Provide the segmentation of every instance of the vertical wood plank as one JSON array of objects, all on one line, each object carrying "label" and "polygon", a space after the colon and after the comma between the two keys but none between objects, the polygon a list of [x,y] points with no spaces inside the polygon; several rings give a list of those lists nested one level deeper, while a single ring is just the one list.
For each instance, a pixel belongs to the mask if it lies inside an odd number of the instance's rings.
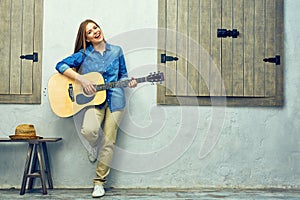
[{"label": "vertical wood plank", "polygon": [[[244,1],[244,25],[245,23],[244,32],[244,96],[249,97],[254,96],[254,66],[258,63],[254,63],[255,57],[255,47],[257,43],[255,43],[255,25],[256,27],[255,20],[255,1],[246,1],[248,0]],[[260,39],[259,42],[263,42]]]},{"label": "vertical wood plank", "polygon": [[217,36],[217,29],[221,27],[222,27],[221,21],[221,17],[222,9],[221,11],[222,0],[211,0],[212,4],[211,21],[211,54],[212,60],[210,74],[210,96],[220,96],[222,95],[221,88],[221,74],[222,70],[221,59],[221,41]]},{"label": "vertical wood plank", "polygon": [[22,45],[21,37],[23,34],[22,25],[23,15],[22,17],[23,9],[23,3],[19,1],[12,1],[11,10],[11,53],[10,57],[11,61],[11,65],[10,68],[12,73],[10,75],[10,94],[21,94],[21,67],[20,69],[21,62],[20,58]]},{"label": "vertical wood plank", "polygon": [[9,94],[9,80],[10,68],[9,70],[10,62],[10,11],[10,0],[1,0],[0,3],[0,39],[0,47],[1,45],[0,52],[0,58],[1,62],[0,67],[0,94]]},{"label": "vertical wood plank", "polygon": [[[177,56],[176,53],[176,44],[177,38],[176,34],[177,28],[177,0],[167,0],[166,8],[167,12],[167,27],[166,42],[166,54],[169,56]],[[176,82],[177,74],[176,76],[177,68],[177,63],[175,62],[167,62],[166,65],[166,80],[165,78],[166,86],[166,95],[176,95],[177,91],[177,80]]]},{"label": "vertical wood plank", "polygon": [[[276,39],[278,38],[275,38],[276,34],[276,15],[275,10],[276,12],[275,0],[267,0],[266,3],[266,57],[275,57],[276,53]],[[265,66],[265,96],[275,96],[276,92],[276,64],[272,63],[266,63]]]},{"label": "vertical wood plank", "polygon": [[199,0],[189,0],[189,18],[188,16],[189,21],[188,26],[189,26],[188,33],[189,37],[188,38],[189,40],[188,47],[188,96],[198,96],[199,94],[199,68],[198,70],[199,62],[199,42],[198,44],[199,38]]},{"label": "vertical wood plank", "polygon": [[[226,90],[222,91],[222,96],[232,96],[233,92],[233,87],[232,89],[233,83],[232,65],[233,63],[233,45],[232,47],[233,40],[237,40],[236,39],[228,38],[223,38],[225,39],[220,39],[222,42],[222,69],[221,67],[222,73],[222,80],[221,85],[223,90],[224,87],[225,89]],[[232,21],[233,16],[232,4],[233,4],[232,0],[222,0],[222,28],[232,30],[233,26]]]},{"label": "vertical wood plank", "polygon": [[201,96],[209,96],[210,84],[210,72],[211,58],[210,54],[211,50],[211,10],[212,12],[211,5],[211,1],[205,0],[200,0],[200,9],[199,18],[200,22],[199,25],[200,33],[199,40],[200,48],[199,63],[200,73],[199,94]]},{"label": "vertical wood plank", "polygon": [[42,102],[41,101],[41,97],[42,79],[42,59],[43,53],[42,55],[43,49],[43,42],[44,41],[39,38],[43,38],[43,25],[44,5],[43,0],[34,0],[34,38],[33,42],[34,46],[33,52],[37,52],[38,54],[38,62],[34,62],[33,65],[33,70],[32,74],[33,78],[33,83],[32,87],[33,93],[32,101],[38,103]]},{"label": "vertical wood plank", "polygon": [[276,66],[276,95],[278,102],[282,103],[283,105],[284,95],[284,80],[283,76],[284,72],[284,34],[284,14],[283,16],[284,10],[284,0],[276,0],[276,29],[275,27],[276,33],[276,37],[275,35],[276,41],[276,55],[280,55],[281,59],[281,64]]},{"label": "vertical wood plank", "polygon": [[240,97],[244,95],[244,43],[246,32],[245,34],[244,21],[244,0],[234,0],[233,21],[233,27],[237,29],[240,33],[240,34],[237,38],[233,40],[233,92],[233,96]]},{"label": "vertical wood plank", "polygon": [[[158,71],[160,71],[164,73],[165,76],[166,74],[166,64],[162,63],[161,62],[161,54],[166,54],[166,16],[166,0],[158,0],[158,45],[156,46],[160,47],[158,49],[157,55]],[[159,83],[157,86],[157,103],[160,104],[165,104],[166,84],[165,86],[166,82],[164,81],[161,86]]]},{"label": "vertical wood plank", "polygon": [[255,34],[255,53],[254,57],[255,61],[254,70],[254,96],[258,97],[262,97],[265,96],[265,65],[263,61],[265,54],[265,22],[266,18],[265,14],[266,2],[265,0],[256,0],[255,3]]},{"label": "vertical wood plank", "polygon": [[187,62],[188,42],[188,16],[189,12],[188,8],[188,0],[179,0],[178,3],[178,24],[177,45],[177,55],[179,59],[177,62],[177,95],[182,96],[186,96],[187,94],[187,84],[188,80],[187,71]]},{"label": "vertical wood plank", "polygon": [[[33,54],[34,46],[33,48],[34,32],[34,15],[35,17],[34,8],[34,0],[28,1],[23,0],[23,4],[24,2],[23,15],[23,24],[22,29],[23,27],[22,33],[23,31],[22,46],[22,54]],[[32,78],[33,70],[33,61],[29,60],[22,60],[22,65],[21,86],[21,93],[24,94],[32,94],[33,76]]]}]

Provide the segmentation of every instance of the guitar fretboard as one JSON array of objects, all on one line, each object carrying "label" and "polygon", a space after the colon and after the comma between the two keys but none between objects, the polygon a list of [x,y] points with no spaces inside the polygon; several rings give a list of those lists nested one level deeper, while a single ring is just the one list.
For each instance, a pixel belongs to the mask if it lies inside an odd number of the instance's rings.
[{"label": "guitar fretboard", "polygon": [[[111,88],[122,87],[127,87],[129,83],[132,80],[128,79],[130,80],[125,80],[116,82],[112,82],[104,84],[96,85],[96,89],[97,91],[106,90]],[[146,77],[142,77],[140,78],[136,78],[134,79],[138,82],[137,83],[147,82]]]}]

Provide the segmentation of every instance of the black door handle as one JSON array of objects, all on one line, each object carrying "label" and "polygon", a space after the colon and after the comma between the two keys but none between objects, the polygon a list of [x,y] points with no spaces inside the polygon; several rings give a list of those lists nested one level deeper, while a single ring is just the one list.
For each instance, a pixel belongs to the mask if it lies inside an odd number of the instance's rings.
[{"label": "black door handle", "polygon": [[236,29],[229,30],[225,29],[217,29],[217,37],[220,38],[224,38],[228,37],[237,38],[239,35],[239,31]]}]

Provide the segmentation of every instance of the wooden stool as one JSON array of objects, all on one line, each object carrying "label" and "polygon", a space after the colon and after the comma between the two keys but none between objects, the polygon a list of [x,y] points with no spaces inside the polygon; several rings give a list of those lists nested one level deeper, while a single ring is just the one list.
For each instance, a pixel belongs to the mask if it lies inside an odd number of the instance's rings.
[{"label": "wooden stool", "polygon": [[50,167],[48,154],[46,142],[56,142],[60,140],[62,140],[62,138],[41,138],[39,139],[22,139],[18,140],[4,139],[0,139],[0,142],[28,142],[29,146],[28,145],[27,157],[26,159],[24,172],[22,182],[20,193],[20,195],[24,195],[26,189],[27,181],[29,178],[28,189],[29,190],[33,188],[33,183],[35,178],[40,178],[42,187],[42,192],[43,194],[47,194],[46,180],[47,177],[48,187],[49,189],[53,189],[53,184]]},{"label": "wooden stool", "polygon": [[[28,140],[29,145],[27,155],[24,172],[21,188],[20,193],[22,196],[25,192],[27,181],[28,177],[29,178],[28,189],[32,189],[34,179],[38,177],[41,181],[43,194],[47,194],[46,179],[47,178],[48,183],[48,187],[49,189],[53,189],[53,184],[50,167],[47,148],[46,142],[55,142],[59,140],[61,140],[61,138],[44,138],[46,139],[42,139]],[[43,151],[43,156],[42,154]],[[32,163],[31,161],[32,158]],[[38,169],[37,167],[38,164]]]}]

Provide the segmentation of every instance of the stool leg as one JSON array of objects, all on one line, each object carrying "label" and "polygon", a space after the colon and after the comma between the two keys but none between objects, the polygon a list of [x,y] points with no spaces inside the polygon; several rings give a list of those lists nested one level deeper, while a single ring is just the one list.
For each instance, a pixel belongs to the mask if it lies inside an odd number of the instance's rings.
[{"label": "stool leg", "polygon": [[[32,174],[37,171],[37,147],[35,144],[33,152],[33,156],[31,168],[30,173]],[[35,177],[29,177],[28,188],[28,190],[31,190],[33,187],[33,182]]]},{"label": "stool leg", "polygon": [[40,143],[38,143],[37,146],[37,155],[39,163],[40,174],[42,186],[43,194],[47,194],[47,190],[45,182],[45,173],[44,169],[43,162],[41,154],[41,150]]},{"label": "stool leg", "polygon": [[33,144],[29,144],[28,150],[27,152],[27,156],[25,164],[24,172],[22,182],[20,193],[20,195],[24,195],[26,187],[27,180],[27,176],[29,171],[30,164],[32,156],[33,149],[34,145]]},{"label": "stool leg", "polygon": [[53,189],[53,184],[52,177],[51,173],[49,160],[47,148],[46,142],[43,142],[42,144],[44,156],[45,165],[46,169],[45,170],[47,174],[48,183],[49,187],[49,189]]}]

